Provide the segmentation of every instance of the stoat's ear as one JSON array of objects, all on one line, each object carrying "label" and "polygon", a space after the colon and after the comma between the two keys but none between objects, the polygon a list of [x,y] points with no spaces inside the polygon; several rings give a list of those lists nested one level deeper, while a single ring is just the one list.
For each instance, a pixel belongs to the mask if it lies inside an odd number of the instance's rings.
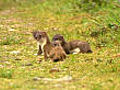
[{"label": "stoat's ear", "polygon": [[63,38],[65,37],[61,36],[62,39],[65,39]]},{"label": "stoat's ear", "polygon": [[31,32],[33,35],[37,33],[37,31],[33,31]]},{"label": "stoat's ear", "polygon": [[36,33],[36,31],[30,32],[33,34],[33,37]]},{"label": "stoat's ear", "polygon": [[42,34],[46,35],[47,33],[46,32],[42,32]]}]

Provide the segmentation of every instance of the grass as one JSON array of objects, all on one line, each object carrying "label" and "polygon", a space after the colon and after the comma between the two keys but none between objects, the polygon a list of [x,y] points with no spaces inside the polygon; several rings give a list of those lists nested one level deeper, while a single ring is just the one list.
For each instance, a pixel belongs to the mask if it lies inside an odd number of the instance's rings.
[{"label": "grass", "polygon": [[3,78],[8,78],[8,79],[12,78],[13,72],[13,70],[11,69],[1,69],[0,72],[0,77]]},{"label": "grass", "polygon": [[[52,0],[40,1],[39,0],[35,2],[32,0],[28,2],[23,0],[25,2],[14,2],[10,4],[9,0],[6,0],[6,3],[0,2],[1,5],[4,5],[4,7],[0,7],[0,49],[0,89],[3,90],[12,89],[19,90],[30,89],[57,90],[61,89],[66,90],[73,90],[86,89],[99,90],[104,89],[119,90],[120,84],[120,67],[119,62],[120,64],[120,56],[114,57],[120,53],[120,34],[119,36],[120,30],[120,17],[119,12],[120,14],[119,6],[116,1],[112,2],[108,5],[104,6],[100,6],[96,5],[96,9],[92,7],[88,12],[86,8],[89,8],[91,4],[85,7],[83,4],[82,8],[78,7],[76,3],[80,3],[72,0],[67,0],[69,1],[64,0],[56,1]],[[34,30],[41,30],[46,31],[51,39],[55,34],[59,33],[63,35],[67,41],[77,39],[89,42],[93,51],[93,54],[85,54],[69,55],[64,62],[59,62],[55,63],[48,61],[44,62],[43,56],[35,56],[37,49],[36,42],[33,38],[31,32]],[[42,80],[34,81],[33,78],[38,77],[46,78],[51,79],[56,79],[65,77],[66,76],[71,76],[73,80],[69,81],[52,81]],[[57,68],[61,71],[52,73],[48,72],[53,68]],[[42,62],[38,63],[39,60],[42,60]]]}]

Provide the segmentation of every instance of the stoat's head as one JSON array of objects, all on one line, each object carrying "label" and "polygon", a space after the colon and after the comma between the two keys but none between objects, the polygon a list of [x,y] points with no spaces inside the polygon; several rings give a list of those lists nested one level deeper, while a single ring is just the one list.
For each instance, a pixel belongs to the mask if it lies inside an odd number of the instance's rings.
[{"label": "stoat's head", "polygon": [[32,33],[34,38],[39,42],[42,43],[49,40],[46,32],[40,31],[33,31]]},{"label": "stoat's head", "polygon": [[65,41],[64,37],[60,34],[56,34],[52,39],[52,42],[59,41],[61,45],[64,45]]},{"label": "stoat's head", "polygon": [[53,44],[51,45],[56,46],[61,46],[61,43],[59,41],[55,41],[51,43]]}]

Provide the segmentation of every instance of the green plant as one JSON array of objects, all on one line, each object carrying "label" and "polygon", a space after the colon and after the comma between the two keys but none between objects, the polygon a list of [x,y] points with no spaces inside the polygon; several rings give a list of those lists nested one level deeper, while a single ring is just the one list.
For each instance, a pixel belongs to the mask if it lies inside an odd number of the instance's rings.
[{"label": "green plant", "polygon": [[2,78],[6,78],[11,79],[13,76],[14,70],[12,69],[8,69],[2,68],[4,69],[0,69],[0,77]]},{"label": "green plant", "polygon": [[0,43],[0,45],[8,45],[17,44],[21,43],[22,39],[22,37],[14,36],[8,36],[4,37]]}]

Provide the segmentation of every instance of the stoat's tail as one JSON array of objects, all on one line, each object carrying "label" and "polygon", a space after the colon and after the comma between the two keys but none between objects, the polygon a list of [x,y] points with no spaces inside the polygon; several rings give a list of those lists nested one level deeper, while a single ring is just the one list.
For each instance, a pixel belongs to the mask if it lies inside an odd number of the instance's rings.
[{"label": "stoat's tail", "polygon": [[88,50],[87,53],[92,53],[93,51],[92,50]]}]

